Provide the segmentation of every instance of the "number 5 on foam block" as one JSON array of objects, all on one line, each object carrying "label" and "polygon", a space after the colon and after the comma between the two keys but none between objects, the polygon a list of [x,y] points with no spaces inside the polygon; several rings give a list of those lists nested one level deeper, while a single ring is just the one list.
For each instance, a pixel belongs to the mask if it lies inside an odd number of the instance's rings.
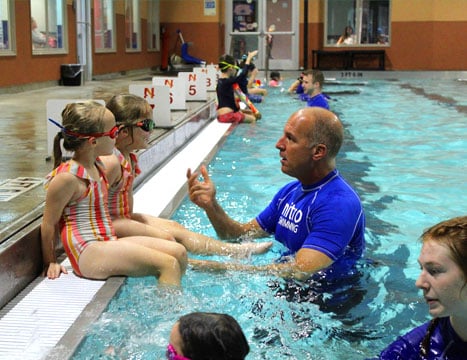
[{"label": "number 5 on foam block", "polygon": [[185,83],[185,87],[186,97],[187,101],[207,101],[206,78],[206,74],[202,72],[198,73],[192,72],[180,72],[178,75],[179,78],[184,79]]}]

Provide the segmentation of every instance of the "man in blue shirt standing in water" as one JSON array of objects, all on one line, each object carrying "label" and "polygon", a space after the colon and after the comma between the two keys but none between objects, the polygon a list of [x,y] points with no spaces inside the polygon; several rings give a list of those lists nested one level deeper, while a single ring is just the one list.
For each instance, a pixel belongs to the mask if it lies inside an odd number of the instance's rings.
[{"label": "man in blue shirt standing in water", "polygon": [[322,93],[322,89],[324,82],[324,75],[320,70],[314,69],[303,71],[303,77],[302,84],[304,92],[301,96],[302,100],[307,102],[307,105],[311,107],[321,107],[329,110],[328,96]]},{"label": "man in blue shirt standing in water", "polygon": [[318,107],[307,107],[292,114],[285,125],[283,134],[276,144],[280,157],[282,172],[297,179],[279,190],[270,203],[256,218],[246,223],[240,223],[229,217],[216,199],[216,188],[209,176],[205,167],[201,167],[201,174],[204,179],[200,181],[198,173],[193,173],[188,169],[187,174],[190,200],[205,210],[220,239],[236,239],[244,235],[254,238],[264,237],[274,234],[276,239],[288,248],[288,252],[281,262],[265,265],[257,265],[230,263],[215,263],[201,260],[192,262],[193,266],[221,269],[233,269],[255,271],[270,271],[282,277],[303,280],[315,277],[329,281],[340,278],[352,272],[357,260],[361,258],[365,247],[364,237],[365,217],[359,197],[351,187],[340,175],[336,168],[336,157],[343,141],[344,134],[343,125],[336,115],[329,111]]}]

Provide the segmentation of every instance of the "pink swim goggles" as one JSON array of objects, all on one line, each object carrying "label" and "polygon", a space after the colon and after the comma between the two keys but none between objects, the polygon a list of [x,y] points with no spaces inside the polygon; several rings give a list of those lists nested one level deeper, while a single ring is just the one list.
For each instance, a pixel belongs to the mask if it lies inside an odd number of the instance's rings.
[{"label": "pink swim goggles", "polygon": [[169,344],[167,348],[166,354],[166,358],[169,360],[190,360],[190,359],[185,357],[178,354],[177,353],[172,344]]}]

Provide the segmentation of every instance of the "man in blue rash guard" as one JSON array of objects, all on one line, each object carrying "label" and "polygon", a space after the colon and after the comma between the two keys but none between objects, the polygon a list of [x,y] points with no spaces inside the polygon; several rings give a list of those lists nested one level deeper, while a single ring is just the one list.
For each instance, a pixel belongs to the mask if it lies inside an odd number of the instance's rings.
[{"label": "man in blue rash guard", "polygon": [[304,92],[301,96],[301,100],[306,101],[308,106],[313,107],[321,107],[329,110],[328,96],[322,93],[322,89],[324,81],[324,76],[321,71],[316,69],[308,70],[303,72],[303,77],[302,84]]},{"label": "man in blue rash guard", "polygon": [[344,133],[342,124],[335,114],[327,110],[316,107],[308,107],[292,113],[284,128],[284,132],[276,145],[281,157],[281,171],[297,179],[281,188],[269,205],[254,219],[246,223],[237,222],[228,216],[216,199],[216,189],[204,166],[200,168],[203,180],[199,180],[199,174],[188,169],[187,174],[190,200],[205,210],[220,239],[235,239],[246,235],[253,238],[265,237],[271,234],[289,249],[287,258],[283,261],[261,266],[233,263],[217,263],[199,260],[191,263],[195,268],[232,269],[255,271],[270,271],[282,277],[302,280],[309,279],[311,275],[339,278],[343,272],[347,273],[361,257],[365,248],[364,237],[365,217],[359,197],[340,175],[336,168],[336,157],[343,141]]}]

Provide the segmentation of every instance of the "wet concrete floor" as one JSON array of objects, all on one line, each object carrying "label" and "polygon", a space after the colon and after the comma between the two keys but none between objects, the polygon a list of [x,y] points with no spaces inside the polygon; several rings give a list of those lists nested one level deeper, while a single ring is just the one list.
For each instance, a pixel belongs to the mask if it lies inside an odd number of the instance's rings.
[{"label": "wet concrete floor", "polygon": [[[52,162],[49,158],[47,140],[46,102],[50,99],[101,99],[106,101],[115,94],[128,91],[128,84],[133,81],[150,79],[152,74],[142,74],[138,73],[130,76],[117,76],[113,79],[88,81],[82,86],[55,86],[15,93],[0,93],[0,142],[1,146],[0,159],[0,243],[26,223],[41,215],[45,194],[41,181],[52,168]],[[27,178],[21,185],[28,190],[7,201],[3,201],[17,192],[16,184],[11,185],[12,179]],[[157,137],[161,132],[155,131],[152,136]]]}]

